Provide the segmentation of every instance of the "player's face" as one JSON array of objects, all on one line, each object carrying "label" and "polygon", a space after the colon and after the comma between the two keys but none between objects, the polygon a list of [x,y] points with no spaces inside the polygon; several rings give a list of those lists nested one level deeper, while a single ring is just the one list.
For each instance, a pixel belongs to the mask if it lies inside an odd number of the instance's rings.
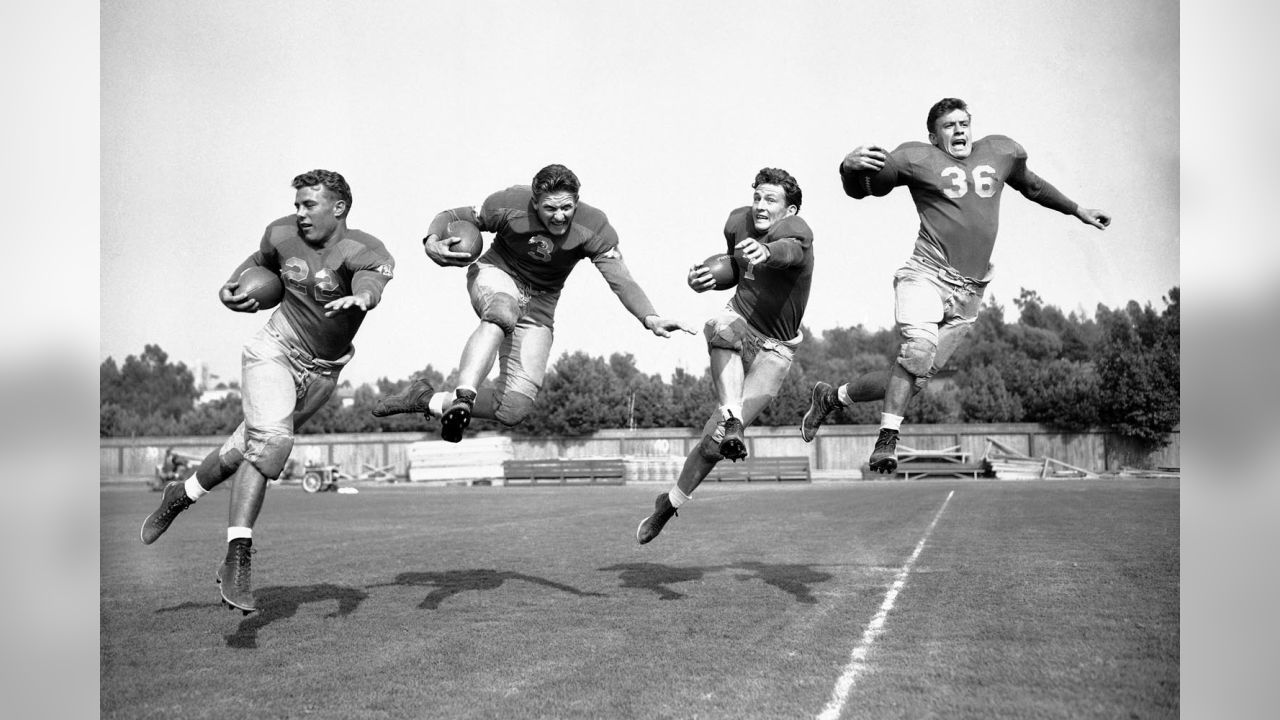
[{"label": "player's face", "polygon": [[322,185],[298,187],[295,198],[295,220],[300,236],[310,243],[322,243],[332,237],[340,222],[341,216],[345,209],[345,201],[335,200]]},{"label": "player's face", "polygon": [[972,140],[970,132],[970,114],[963,110],[955,109],[935,120],[934,132],[929,135],[931,143],[955,158],[967,158],[972,151]]},{"label": "player's face", "polygon": [[797,212],[796,206],[787,204],[784,189],[779,185],[763,183],[754,188],[752,207],[752,217],[755,229],[760,232],[766,232],[778,221]]},{"label": "player's face", "polygon": [[572,193],[564,192],[546,194],[536,199],[536,210],[541,221],[551,234],[557,236],[563,235],[568,231],[577,208],[577,200]]}]

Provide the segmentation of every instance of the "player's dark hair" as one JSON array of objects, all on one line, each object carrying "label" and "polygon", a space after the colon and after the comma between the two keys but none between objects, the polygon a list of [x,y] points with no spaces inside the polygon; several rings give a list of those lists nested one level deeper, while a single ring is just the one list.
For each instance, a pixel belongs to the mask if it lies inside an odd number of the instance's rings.
[{"label": "player's dark hair", "polygon": [[957,98],[943,98],[931,107],[928,114],[926,124],[928,134],[934,134],[937,119],[954,110],[960,110],[970,114],[965,101]]},{"label": "player's dark hair", "polygon": [[532,182],[532,191],[535,198],[541,197],[556,192],[570,192],[577,199],[580,187],[579,179],[571,170],[561,164],[551,164],[538,171]]},{"label": "player's dark hair", "polygon": [[753,189],[762,184],[771,184],[783,187],[786,205],[794,205],[798,213],[802,202],[802,191],[796,179],[787,171],[777,168],[763,168],[757,174],[752,185]]},{"label": "player's dark hair", "polygon": [[352,195],[349,185],[343,176],[337,172],[321,169],[316,169],[296,176],[292,182],[292,188],[297,189],[303,187],[322,186],[332,194],[345,202],[347,209],[343,216],[349,215],[352,204]]}]

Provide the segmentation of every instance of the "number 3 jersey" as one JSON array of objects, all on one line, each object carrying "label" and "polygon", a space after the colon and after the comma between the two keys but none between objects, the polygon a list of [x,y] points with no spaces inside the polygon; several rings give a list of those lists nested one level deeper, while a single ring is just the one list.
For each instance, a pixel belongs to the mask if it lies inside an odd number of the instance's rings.
[{"label": "number 3 jersey", "polygon": [[[991,135],[973,142],[971,154],[965,158],[955,158],[933,145],[921,142],[905,142],[889,154],[889,160],[879,174],[880,179],[893,179],[893,186],[906,185],[909,189],[921,220],[914,254],[932,262],[947,265],[966,277],[981,279],[987,277],[999,223],[999,208],[1002,192],[1006,184],[1036,203],[1072,215],[1078,206],[1026,167],[1027,153],[1018,143],[1005,136]],[[851,173],[842,168],[841,172],[849,195]]]},{"label": "number 3 jersey", "polygon": [[243,270],[254,265],[262,266],[278,273],[285,287],[284,296],[277,310],[293,329],[303,349],[318,359],[335,360],[346,353],[366,314],[357,308],[345,310],[332,317],[325,317],[325,303],[347,296],[366,291],[370,299],[369,310],[378,304],[385,286],[393,277],[395,261],[380,240],[360,230],[348,229],[324,247],[316,247],[300,237],[294,216],[289,215],[267,225],[258,250],[237,267],[230,279],[235,280]]}]

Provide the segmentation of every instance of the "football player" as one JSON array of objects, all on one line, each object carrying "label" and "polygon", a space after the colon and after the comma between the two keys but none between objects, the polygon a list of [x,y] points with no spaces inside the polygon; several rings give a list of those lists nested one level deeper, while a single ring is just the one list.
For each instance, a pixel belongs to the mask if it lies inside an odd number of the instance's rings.
[{"label": "football player", "polygon": [[974,140],[968,106],[960,99],[945,98],[931,107],[926,120],[929,142],[906,142],[890,153],[875,145],[858,146],[843,159],[839,169],[845,193],[856,199],[887,195],[895,186],[908,186],[921,222],[912,255],[894,276],[895,321],[902,340],[893,370],[870,372],[835,388],[826,382],[815,383],[800,429],[804,441],[811,442],[829,413],[852,402],[884,399],[881,428],[869,462],[872,471],[891,474],[897,468],[896,443],[909,400],[944,366],[972,326],[992,274],[991,255],[997,233],[1000,201],[1006,184],[1036,203],[1074,217],[1098,229],[1105,229],[1112,219],[1106,211],[1081,207],[1027,168],[1027,152],[1012,139],[997,134]]},{"label": "football player", "polygon": [[[722,458],[734,461],[748,457],[743,431],[775,397],[790,369],[795,350],[803,338],[800,328],[810,291],[814,263],[812,230],[798,214],[803,196],[796,179],[783,169],[765,168],[758,172],[753,182],[752,204],[731,211],[724,227],[725,251],[733,258],[737,276],[736,290],[723,312],[709,319],[704,326],[713,381],[719,405],[704,425],[702,439],[688,455],[674,487],[656,498],[654,512],[639,523],[636,534],[640,545],[653,540]],[[714,289],[718,283],[705,263],[691,266],[686,279],[690,288],[699,293]]]},{"label": "football player", "polygon": [[232,478],[226,559],[216,573],[224,604],[248,614],[256,609],[251,586],[252,530],[264,500],[266,482],[280,476],[292,450],[295,431],[322,407],[337,386],[339,374],[355,353],[352,341],[368,311],[376,307],[394,271],[394,260],[381,241],[367,233],[346,227],[353,197],[346,181],[339,173],[318,169],[294,177],[295,213],[268,224],[257,251],[240,264],[219,291],[219,300],[232,311],[251,313],[259,309],[259,301],[238,289],[241,271],[260,265],[282,276],[284,296],[264,327],[243,346],[241,394],[245,419],[219,449],[209,454],[191,478],[166,484],[159,508],[144,520],[141,531],[142,543],[151,544],[166,531],[176,516],[225,479]]},{"label": "football player", "polygon": [[[619,249],[618,235],[603,212],[579,200],[580,183],[574,172],[557,163],[538,170],[530,186],[514,186],[486,197],[479,211],[467,206],[443,211],[434,218],[423,241],[425,254],[439,266],[466,266],[470,303],[480,321],[462,350],[455,390],[437,392],[423,378],[416,379],[402,391],[379,402],[371,413],[379,417],[403,413],[419,413],[441,419],[441,438],[458,443],[473,417],[493,420],[514,427],[528,415],[543,383],[552,346],[555,311],[566,280],[579,261],[589,259],[625,307],[650,333],[665,338],[678,329],[693,335],[695,328],[683,322],[658,315],[643,289],[633,279]],[[448,224],[461,219],[495,235],[490,247],[474,264],[468,254],[451,248],[460,238],[446,235]],[[500,374],[492,386],[480,387],[497,360]]]}]

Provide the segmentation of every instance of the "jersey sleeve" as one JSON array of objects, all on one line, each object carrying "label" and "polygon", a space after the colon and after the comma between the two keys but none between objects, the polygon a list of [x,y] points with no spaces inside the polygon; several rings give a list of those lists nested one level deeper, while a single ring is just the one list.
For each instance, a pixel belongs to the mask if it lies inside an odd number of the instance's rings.
[{"label": "jersey sleeve", "polygon": [[395,261],[393,257],[381,242],[371,238],[363,243],[362,249],[346,260],[346,264],[352,272],[351,290],[353,295],[363,292],[367,293],[370,299],[368,309],[373,309],[379,302],[386,285],[394,276]]},{"label": "jersey sleeve", "polygon": [[[290,218],[286,217],[276,221],[267,226],[260,241],[258,250],[251,254],[234,269],[227,282],[236,281],[247,268],[259,266],[267,268],[277,273],[280,271],[278,253],[276,249],[274,238],[278,227]],[[293,226],[292,221],[289,226]]]},{"label": "jersey sleeve", "polygon": [[622,256],[619,246],[619,237],[607,218],[601,213],[590,237],[584,242],[582,250],[605,279],[611,290],[615,294],[626,309],[642,323],[647,316],[657,314],[655,308],[645,292],[633,278]]},{"label": "jersey sleeve", "polygon": [[1079,206],[1051,184],[1034,173],[1027,166],[1027,153],[1021,145],[1009,138],[996,135],[993,139],[1003,151],[1012,155],[1012,164],[1007,184],[1017,190],[1025,197],[1043,206],[1067,214],[1074,214]]},{"label": "jersey sleeve", "polygon": [[800,217],[794,215],[782,219],[770,229],[762,241],[769,247],[770,256],[762,265],[766,267],[776,268],[804,265],[806,253],[813,245],[813,233],[807,223]]}]

